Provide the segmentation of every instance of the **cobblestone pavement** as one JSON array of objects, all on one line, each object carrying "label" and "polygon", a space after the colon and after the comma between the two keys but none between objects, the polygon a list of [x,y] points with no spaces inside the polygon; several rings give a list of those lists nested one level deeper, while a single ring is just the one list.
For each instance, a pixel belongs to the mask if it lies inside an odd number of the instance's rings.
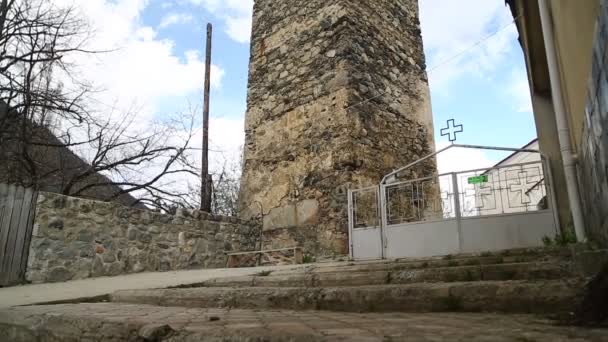
[{"label": "cobblestone pavement", "polygon": [[608,341],[608,330],[554,326],[550,321],[535,316],[453,313],[412,314],[402,313],[372,314],[341,313],[318,311],[235,310],[225,309],[190,309],[178,307],[162,307],[109,303],[19,307],[0,310],[0,334],[10,341],[132,341],[138,340],[189,341],[393,341],[549,341]]}]

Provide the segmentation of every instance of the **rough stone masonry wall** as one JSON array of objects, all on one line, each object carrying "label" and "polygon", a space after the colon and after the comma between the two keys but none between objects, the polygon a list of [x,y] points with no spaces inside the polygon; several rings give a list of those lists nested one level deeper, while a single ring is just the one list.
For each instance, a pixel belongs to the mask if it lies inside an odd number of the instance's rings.
[{"label": "rough stone masonry wall", "polygon": [[49,193],[40,193],[37,205],[34,231],[30,247],[26,279],[32,282],[54,282],[93,277],[108,276],[149,271],[165,271],[185,269],[226,267],[227,257],[223,251],[244,251],[257,249],[260,227],[234,218],[215,217],[199,211],[179,210],[176,216],[162,214],[147,210],[140,210],[122,206],[118,204],[73,198]]},{"label": "rough stone masonry wall", "polygon": [[581,162],[581,175],[580,179],[587,227],[590,237],[608,247],[608,0],[602,0],[593,51],[592,73],[589,84],[589,89],[582,145]]},{"label": "rough stone masonry wall", "polygon": [[[244,164],[241,192],[241,206],[245,218],[264,213],[265,248],[278,248],[296,245],[304,247],[306,252],[320,255],[345,254],[348,250],[346,189],[377,184],[385,174],[433,151],[433,127],[428,84],[416,0],[378,0],[374,1],[344,0],[329,1],[321,0],[256,0],[254,6]],[[406,176],[422,176],[435,172],[435,161],[430,161]]]}]

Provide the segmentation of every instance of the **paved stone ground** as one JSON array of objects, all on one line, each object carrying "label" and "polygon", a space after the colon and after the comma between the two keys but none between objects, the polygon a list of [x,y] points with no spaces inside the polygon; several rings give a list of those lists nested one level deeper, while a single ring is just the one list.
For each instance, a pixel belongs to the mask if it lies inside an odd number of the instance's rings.
[{"label": "paved stone ground", "polygon": [[248,268],[190,270],[184,271],[133,274],[114,277],[93,278],[62,283],[36,284],[4,288],[0,288],[0,308],[7,307],[68,300],[105,295],[121,290],[149,289],[160,288],[200,283],[215,278],[252,275],[263,271],[270,270],[277,272],[304,267],[300,266],[284,266]]},{"label": "paved stone ground", "polygon": [[11,341],[133,341],[137,340],[190,341],[409,341],[485,341],[489,342],[510,341],[608,341],[608,330],[575,328],[555,326],[549,321],[536,316],[452,313],[420,314],[393,313],[377,314],[340,313],[317,311],[236,310],[220,309],[191,309],[176,307],[163,308],[152,306],[109,303],[71,304],[47,306],[35,306],[4,309],[0,311],[0,333]]}]

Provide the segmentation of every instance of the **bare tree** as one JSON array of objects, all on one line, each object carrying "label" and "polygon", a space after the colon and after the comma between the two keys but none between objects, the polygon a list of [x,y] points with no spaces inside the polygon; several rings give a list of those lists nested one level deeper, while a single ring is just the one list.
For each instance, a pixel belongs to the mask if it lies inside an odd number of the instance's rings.
[{"label": "bare tree", "polygon": [[73,61],[81,54],[97,54],[102,52],[86,50],[86,46],[92,34],[90,27],[73,8],[59,8],[50,0],[0,0],[0,157],[4,161],[0,167],[0,177],[9,181],[35,185],[68,195],[99,198],[107,200],[121,199],[123,203],[152,205],[162,209],[168,203],[181,203],[188,194],[173,184],[183,174],[198,175],[196,168],[190,163],[189,146],[193,133],[193,115],[181,116],[175,119],[164,118],[158,122],[143,125],[134,122],[136,116],[134,111],[117,115],[107,108],[108,114],[92,111],[95,92],[93,86],[74,73]]},{"label": "bare tree", "polygon": [[224,159],[223,167],[218,174],[214,175],[212,198],[212,212],[218,215],[233,216],[238,216],[239,212],[238,201],[240,186],[240,179],[242,167],[241,163],[242,157],[237,160]]},{"label": "bare tree", "polygon": [[[238,199],[240,187],[240,182],[242,166],[242,157],[235,158],[228,156],[224,151],[211,151],[221,155],[223,161],[220,169],[212,173],[213,178],[212,191],[212,200],[211,213],[215,215],[228,216],[238,216],[239,212]],[[171,203],[172,206],[169,212],[174,211],[178,208],[193,209],[200,209],[201,189],[199,184],[189,186],[189,190],[187,195],[180,198],[181,202],[175,202]]]}]

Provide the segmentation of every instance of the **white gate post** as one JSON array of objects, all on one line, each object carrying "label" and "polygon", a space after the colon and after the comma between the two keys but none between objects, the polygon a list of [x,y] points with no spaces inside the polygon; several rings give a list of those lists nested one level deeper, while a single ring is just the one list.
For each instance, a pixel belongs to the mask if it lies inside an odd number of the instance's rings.
[{"label": "white gate post", "polygon": [[349,235],[348,233],[349,243],[349,250],[350,260],[354,260],[353,241],[354,222],[353,211],[353,200],[352,202],[353,191],[349,189],[347,192],[348,214],[348,229]]},{"label": "white gate post", "polygon": [[451,173],[453,190],[454,196],[454,206],[457,224],[458,226],[458,232],[459,252],[462,253],[464,245],[462,228],[461,215],[461,208],[459,187],[458,182],[457,173]]},{"label": "white gate post", "polygon": [[378,199],[380,214],[380,224],[382,244],[382,259],[386,259],[387,255],[386,251],[388,244],[386,232],[387,220],[386,200],[385,193],[386,189],[384,184],[380,184],[379,187]]}]

